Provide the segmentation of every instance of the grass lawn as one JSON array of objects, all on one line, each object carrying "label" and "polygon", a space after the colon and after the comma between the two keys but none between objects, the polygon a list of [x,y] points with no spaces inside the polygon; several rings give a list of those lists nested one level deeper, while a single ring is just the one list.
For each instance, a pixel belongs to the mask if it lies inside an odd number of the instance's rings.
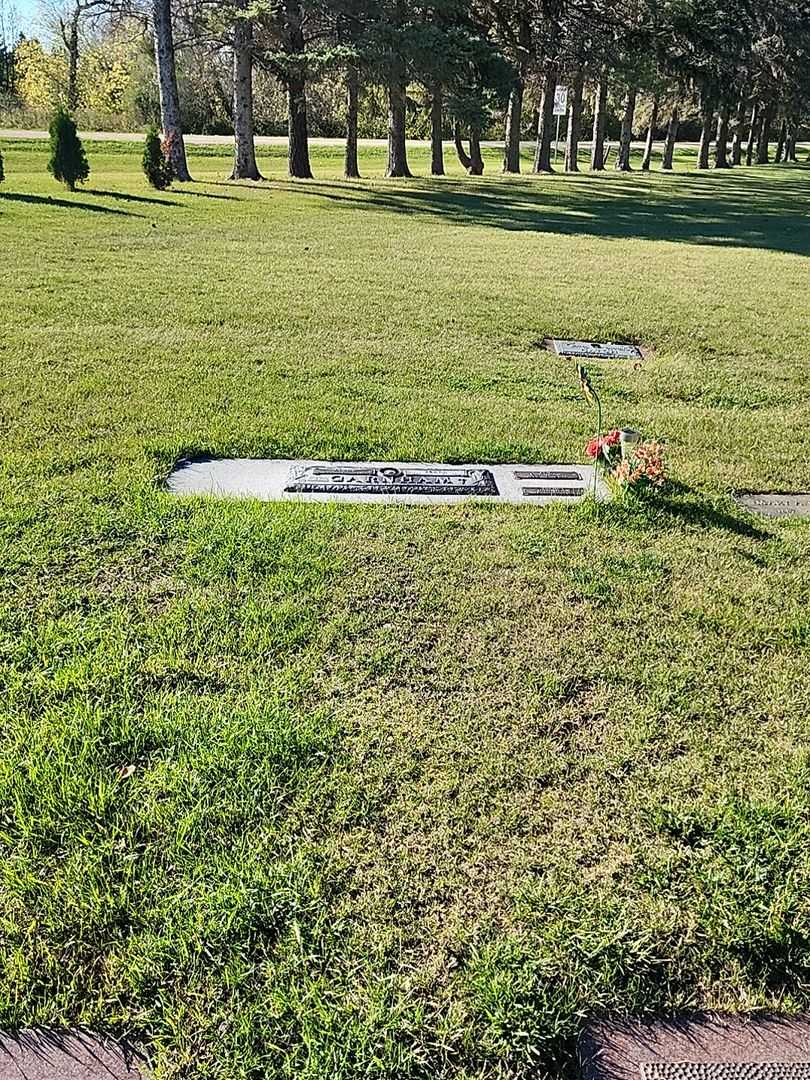
[{"label": "grass lawn", "polygon": [[[363,153],[364,182],[341,182],[339,150],[318,150],[315,182],[284,181],[282,150],[259,160],[270,184],[228,185],[226,150],[191,153],[195,185],[158,195],[144,185],[137,147],[90,144],[91,182],[72,196],[46,175],[43,144],[7,143],[0,201],[0,530],[0,1025],[84,1023],[147,1039],[160,1080],[500,1078],[570,1074],[580,1025],[601,1012],[810,1007],[810,717],[810,522],[759,522],[734,506],[735,489],[809,490],[810,172],[800,166],[673,174],[500,178],[493,153],[484,179],[382,181],[382,151]],[[666,438],[673,487],[660,498],[622,505],[540,509],[472,504],[437,509],[172,500],[160,483],[181,454],[494,461],[580,461],[593,421],[577,390],[574,366],[535,347],[550,335],[637,339],[655,350],[645,364],[591,364],[608,422]]]}]

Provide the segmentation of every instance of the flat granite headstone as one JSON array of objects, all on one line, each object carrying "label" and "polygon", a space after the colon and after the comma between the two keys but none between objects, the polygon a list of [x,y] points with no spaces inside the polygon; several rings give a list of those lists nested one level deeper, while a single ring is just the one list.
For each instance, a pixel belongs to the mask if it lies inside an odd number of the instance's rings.
[{"label": "flat granite headstone", "polygon": [[393,495],[397,494],[491,496],[499,494],[491,469],[416,464],[406,467],[348,464],[327,464],[305,465],[292,469],[284,489],[285,493],[309,493],[350,495],[359,494]]},{"label": "flat granite headstone", "polygon": [[80,1029],[58,1030],[32,1028],[16,1032],[0,1032],[0,1080],[149,1080],[150,1075],[142,1055],[129,1045],[118,1042],[106,1036]]},{"label": "flat granite headstone", "polygon": [[735,501],[741,506],[753,512],[772,518],[803,517],[810,517],[810,493],[763,493],[749,493],[736,496]]},{"label": "flat granite headstone", "polygon": [[637,360],[643,358],[643,352],[638,346],[626,343],[602,342],[550,338],[552,347],[558,355],[587,359],[630,359]]},{"label": "flat granite headstone", "polygon": [[585,1080],[810,1080],[810,1015],[793,1018],[772,1015],[760,1017],[691,1014],[672,1020],[623,1020],[595,1022],[587,1027],[580,1040],[580,1059]]},{"label": "flat granite headstone", "polygon": [[459,465],[410,462],[340,462],[270,459],[223,459],[202,458],[179,462],[166,480],[170,494],[279,500],[354,502],[426,505],[453,504],[475,499],[485,502],[543,505],[553,502],[577,503],[590,494],[601,500],[608,498],[608,490],[591,465],[541,464],[496,465],[472,463]]}]

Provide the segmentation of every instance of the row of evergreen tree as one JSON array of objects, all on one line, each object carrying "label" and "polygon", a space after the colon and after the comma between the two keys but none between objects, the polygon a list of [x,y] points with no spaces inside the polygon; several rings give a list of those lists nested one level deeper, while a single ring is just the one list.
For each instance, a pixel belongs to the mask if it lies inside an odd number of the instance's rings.
[{"label": "row of evergreen tree", "polygon": [[175,66],[175,26],[181,22],[183,39],[230,51],[233,67],[234,178],[259,179],[253,136],[253,71],[258,65],[272,72],[285,87],[288,103],[289,173],[297,178],[312,176],[308,148],[307,90],[310,80],[328,73],[344,81],[346,100],[346,176],[358,176],[357,133],[358,100],[364,84],[384,85],[388,102],[388,176],[409,176],[405,118],[411,86],[422,85],[431,100],[432,173],[444,173],[442,140],[449,118],[460,158],[471,173],[482,172],[481,133],[496,112],[504,115],[504,172],[520,172],[520,146],[532,97],[536,106],[534,172],[552,171],[555,89],[564,82],[568,89],[566,170],[576,170],[584,109],[589,97],[593,107],[591,169],[605,168],[605,116],[609,90],[622,93],[623,113],[616,167],[628,170],[636,104],[642,92],[650,96],[649,142],[662,119],[667,131],[662,166],[670,167],[684,98],[698,99],[700,115],[699,168],[728,167],[745,159],[766,163],[777,124],[784,158],[794,160],[799,129],[810,104],[810,25],[803,0],[277,0],[271,6],[236,0],[226,4],[193,0],[174,10],[171,0],[150,0],[163,127],[177,179],[188,179]]},{"label": "row of evergreen tree", "polygon": [[[451,130],[460,160],[471,174],[482,173],[481,135],[500,118],[504,133],[504,172],[521,171],[521,141],[529,126],[536,145],[531,168],[536,172],[553,171],[554,93],[563,84],[568,90],[564,169],[576,172],[585,117],[590,124],[590,169],[601,172],[607,165],[606,124],[609,96],[621,102],[621,129],[614,166],[627,171],[639,98],[645,99],[647,142],[641,167],[650,168],[654,134],[664,133],[661,168],[670,169],[683,111],[697,101],[700,121],[699,168],[768,162],[774,133],[777,137],[776,159],[796,160],[796,142],[810,102],[810,23],[801,0],[541,0],[272,0],[151,0],[143,12],[153,38],[165,155],[177,180],[190,180],[185,151],[175,52],[176,32],[185,44],[231,58],[235,178],[260,179],[254,145],[253,80],[256,69],[271,73],[285,88],[288,108],[289,172],[294,177],[310,177],[307,92],[314,79],[341,80],[346,98],[346,176],[358,176],[358,108],[364,88],[384,86],[388,108],[388,176],[409,176],[405,117],[417,86],[429,101],[433,175],[444,173],[444,135]],[[136,0],[70,0],[60,23],[69,57],[67,100],[75,102],[81,20],[106,20],[108,27],[137,22]]]}]

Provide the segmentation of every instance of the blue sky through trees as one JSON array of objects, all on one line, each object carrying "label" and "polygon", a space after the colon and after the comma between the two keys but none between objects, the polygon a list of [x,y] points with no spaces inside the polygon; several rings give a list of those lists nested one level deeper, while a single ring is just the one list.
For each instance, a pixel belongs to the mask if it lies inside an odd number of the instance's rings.
[{"label": "blue sky through trees", "polygon": [[[0,6],[5,6],[6,22],[17,28],[28,36],[32,36],[39,31],[39,13],[37,0],[11,0],[2,5],[2,0],[0,0]],[[13,17],[8,18],[9,14]]]}]

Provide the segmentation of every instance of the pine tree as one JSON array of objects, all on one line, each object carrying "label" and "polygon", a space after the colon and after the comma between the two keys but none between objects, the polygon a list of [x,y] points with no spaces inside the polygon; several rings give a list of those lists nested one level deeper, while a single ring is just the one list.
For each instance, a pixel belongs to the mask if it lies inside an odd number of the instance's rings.
[{"label": "pine tree", "polygon": [[164,151],[159,134],[155,126],[151,125],[147,131],[142,162],[143,171],[149,184],[157,190],[164,190],[169,187],[174,177],[174,173],[170,159]]},{"label": "pine tree", "polygon": [[83,146],[77,132],[75,121],[61,106],[52,119],[49,130],[51,155],[48,165],[48,171],[59,181],[63,182],[70,191],[75,191],[76,183],[85,181],[89,175],[89,167]]}]

